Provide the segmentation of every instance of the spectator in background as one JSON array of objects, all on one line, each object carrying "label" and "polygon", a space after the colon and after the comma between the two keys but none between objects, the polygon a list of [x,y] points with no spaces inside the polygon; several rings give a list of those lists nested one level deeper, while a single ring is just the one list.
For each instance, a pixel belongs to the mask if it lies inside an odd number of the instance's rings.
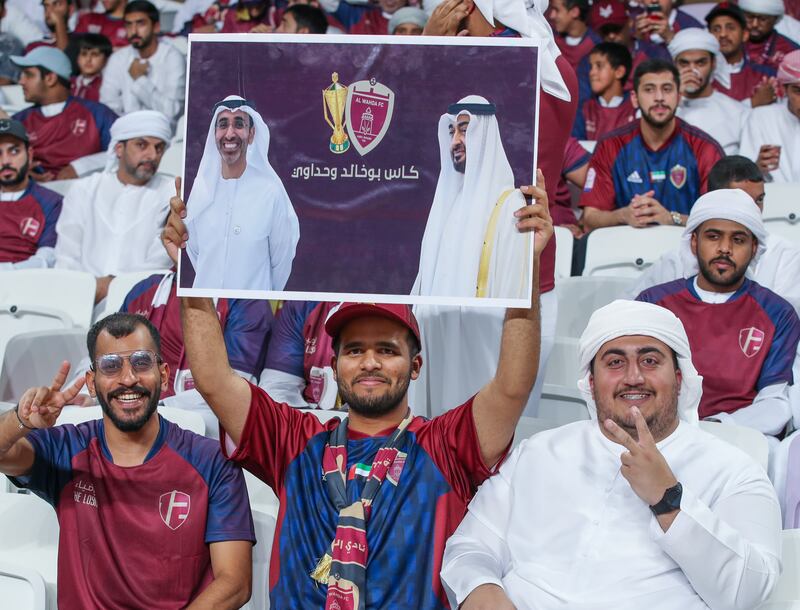
[{"label": "spectator in background", "polygon": [[408,5],[408,0],[378,0],[378,6],[371,6],[350,4],[344,0],[339,0],[338,7],[332,14],[337,20],[347,28],[347,32],[351,34],[361,34],[384,35],[389,33],[388,28],[389,20],[396,11]]},{"label": "spectator in background", "polygon": [[103,70],[112,52],[111,42],[103,34],[91,34],[87,33],[82,36],[79,43],[79,53],[78,57],[79,75],[72,79],[71,95],[96,102],[100,101],[100,90],[103,78]]},{"label": "spectator in background", "polygon": [[102,0],[102,4],[105,9],[104,13],[88,12],[81,15],[75,28],[75,33],[82,33],[101,34],[109,40],[114,49],[129,45],[124,17],[127,0]]},{"label": "spectator in background", "polygon": [[[35,23],[32,22],[28,16],[17,8],[12,6],[8,6],[6,0],[0,0],[0,33],[13,35],[24,47],[42,38],[42,33]],[[16,54],[22,53],[21,50]]]},{"label": "spectator in background", "polygon": [[421,35],[427,22],[428,17],[424,10],[416,7],[407,6],[397,10],[390,18],[388,26],[388,32],[392,35]]},{"label": "spectator in background", "polygon": [[637,299],[666,307],[682,320],[692,347],[693,361],[703,379],[703,390],[698,412],[701,419],[709,419],[754,428],[765,434],[773,449],[778,443],[776,436],[781,434],[792,416],[788,387],[793,381],[792,369],[800,337],[800,319],[791,304],[770,290],[745,277],[748,267],[755,267],[766,247],[767,234],[759,211],[750,195],[739,189],[721,189],[702,195],[693,208],[681,243],[682,257],[695,260],[693,276],[653,287],[640,294]]},{"label": "spectator in background", "polygon": [[777,78],[786,95],[786,99],[778,103],[753,109],[744,126],[741,139],[741,154],[755,161],[767,180],[778,182],[800,182],[800,49],[786,55],[779,66]]},{"label": "spectator in background", "polygon": [[73,70],[77,56],[77,35],[72,32],[70,25],[76,11],[75,0],[42,0],[45,22],[50,32],[50,36],[30,43],[26,48],[26,53],[41,46],[54,47],[65,52],[72,63]]},{"label": "spectator in background", "polygon": [[337,303],[309,301],[286,301],[278,311],[259,385],[276,401],[298,408],[332,409],[341,406],[337,384],[331,364],[334,353],[331,338],[325,330],[325,322],[333,309],[339,307]]},{"label": "spectator in background", "polygon": [[0,270],[52,267],[55,261],[56,223],[61,212],[62,199],[60,195],[33,182],[28,175],[32,153],[24,126],[19,121],[3,118],[0,122]]},{"label": "spectator in background", "polygon": [[101,104],[70,96],[71,63],[64,52],[49,47],[39,47],[27,53],[24,57],[13,56],[12,61],[23,70],[20,79],[26,101],[34,105],[15,114],[14,118],[22,122],[25,126],[32,145],[36,152],[36,160],[31,169],[33,179],[40,181],[73,178],[78,174],[69,164],[79,158],[107,149],[110,141],[110,128],[116,117],[113,111]]},{"label": "spectator in background", "polygon": [[783,0],[740,0],[738,4],[745,16],[749,36],[745,44],[746,53],[751,62],[777,68],[786,54],[800,48],[796,43],[776,31],[775,26],[784,14],[785,10]]},{"label": "spectator in background", "polygon": [[223,33],[271,33],[275,28],[275,10],[269,0],[239,0],[237,4],[229,8],[225,14],[222,27],[219,31]]},{"label": "spectator in background", "polygon": [[630,53],[626,47],[618,43],[604,42],[597,45],[589,55],[589,81],[593,96],[584,102],[576,117],[572,135],[581,140],[598,140],[606,134],[635,120],[636,116],[636,108],[631,101],[631,94],[625,91],[625,85],[631,73],[632,59]]},{"label": "spectator in background", "polygon": [[[11,57],[23,54],[23,47],[19,40],[9,34],[4,34],[0,33],[0,86],[12,85],[18,82],[21,69],[12,62]],[[10,102],[5,99],[5,95],[0,92],[0,104],[7,106]]]},{"label": "spectator in background", "polygon": [[701,28],[686,28],[677,33],[669,44],[668,48],[679,71],[681,99],[676,114],[688,123],[702,129],[716,140],[727,154],[737,154],[743,125],[748,113],[747,107],[714,89],[713,82],[718,80],[728,85],[730,80],[725,59],[719,54],[719,44],[714,36]]},{"label": "spectator in background", "polygon": [[567,227],[576,239],[583,235],[583,230],[578,221],[577,216],[579,211],[574,208],[572,200],[572,192],[568,184],[570,183],[579,190],[583,190],[590,159],[589,154],[575,137],[570,137],[567,143],[564,155],[561,176],[556,192],[555,205],[551,210],[554,225]]},{"label": "spectator in background", "polygon": [[584,208],[583,221],[587,230],[605,226],[628,225],[640,228],[655,224],[684,225],[689,211],[699,195],[706,190],[707,176],[713,166],[723,155],[721,148],[709,135],[674,116],[680,100],[680,77],[677,69],[670,63],[656,59],[642,63],[634,74],[633,102],[641,111],[641,119],[609,135],[598,143],[592,158],[580,204]]},{"label": "spectator in background", "polygon": [[108,148],[108,162],[105,171],[92,174],[75,182],[65,197],[64,210],[57,225],[56,267],[86,271],[97,277],[96,303],[105,298],[113,275],[126,272],[168,269],[172,265],[159,239],[169,207],[169,200],[174,188],[171,179],[156,173],[161,158],[171,136],[169,121],[158,111],[137,111],[118,119],[111,128],[111,143]]},{"label": "spectator in background", "polygon": [[[800,276],[800,247],[779,236],[767,232],[763,245],[764,250],[756,262],[748,268],[747,276],[762,286],[771,290],[791,303],[800,315],[800,284],[797,280]],[[708,179],[709,192],[721,189],[741,189],[751,196],[760,212],[763,212],[765,193],[763,176],[754,162],[742,156],[735,155],[722,158],[712,169]],[[687,278],[697,273],[696,259],[685,257],[680,248],[665,254],[640,275],[630,293],[631,299],[648,288],[682,278]]]},{"label": "spectator in background", "polygon": [[573,68],[577,68],[578,64],[601,40],[600,36],[590,29],[587,23],[590,7],[588,0],[550,0],[547,16],[555,31],[555,40],[561,52]]},{"label": "spectator in background", "polygon": [[[635,33],[636,37],[658,45],[665,45],[669,43],[674,35],[682,29],[693,27],[702,27],[702,24],[693,17],[677,8],[680,2],[671,0],[639,0],[638,13],[634,20]],[[657,3],[659,10],[649,10],[650,7],[655,8]]]},{"label": "spectator in background", "polygon": [[317,7],[301,4],[294,4],[286,9],[281,16],[280,24],[276,30],[277,33],[318,34],[325,34],[328,27],[328,23],[324,12]]},{"label": "spectator in background", "polygon": [[145,0],[134,0],[125,7],[125,21],[130,45],[114,52],[108,61],[100,91],[100,101],[119,113],[124,114],[145,109],[156,110],[169,117],[173,131],[184,109],[186,58],[173,46],[157,39],[160,32],[159,13],[153,4]]},{"label": "spectator in background", "polygon": [[745,44],[749,38],[749,32],[744,14],[738,5],[726,1],[715,5],[706,17],[709,31],[718,41],[721,53],[727,62],[727,70],[730,75],[730,85],[726,87],[718,80],[713,80],[714,88],[738,101],[742,101],[754,108],[774,102],[776,98],[776,84],[774,78],[776,71],[773,67],[751,62],[746,53]]}]

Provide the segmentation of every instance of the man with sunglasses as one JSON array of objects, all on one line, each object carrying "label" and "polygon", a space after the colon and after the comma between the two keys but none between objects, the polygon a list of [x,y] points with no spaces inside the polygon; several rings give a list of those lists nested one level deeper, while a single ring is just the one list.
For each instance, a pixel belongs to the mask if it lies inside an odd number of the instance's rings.
[{"label": "man with sunglasses", "polygon": [[119,313],[104,318],[91,328],[86,341],[93,366],[84,378],[91,394],[97,396],[104,414],[102,420],[54,427],[63,406],[77,394],[83,379],[62,391],[70,366],[65,362],[49,387],[29,388],[16,408],[0,416],[0,468],[16,485],[30,489],[53,505],[59,518],[58,605],[64,608],[144,607],[149,608],[239,608],[250,597],[253,526],[242,472],[224,459],[215,442],[173,425],[156,413],[159,398],[169,379],[169,367],[161,358],[160,338],[154,326],[142,316]]}]

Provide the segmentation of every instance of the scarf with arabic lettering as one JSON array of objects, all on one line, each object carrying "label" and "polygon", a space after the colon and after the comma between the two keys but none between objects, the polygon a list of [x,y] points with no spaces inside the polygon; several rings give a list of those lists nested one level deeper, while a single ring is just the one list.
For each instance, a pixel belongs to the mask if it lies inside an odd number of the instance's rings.
[{"label": "scarf with arabic lettering", "polygon": [[328,585],[325,609],[364,610],[365,606],[366,567],[368,556],[366,525],[370,516],[373,501],[386,477],[397,486],[398,472],[392,466],[396,463],[401,469],[406,456],[399,448],[405,436],[406,429],[413,417],[410,411],[377,452],[360,498],[349,505],[346,491],[347,443],[348,419],[343,420],[331,433],[323,453],[322,466],[327,493],[339,512],[336,533],[330,549],[320,560],[311,575],[315,580]]}]

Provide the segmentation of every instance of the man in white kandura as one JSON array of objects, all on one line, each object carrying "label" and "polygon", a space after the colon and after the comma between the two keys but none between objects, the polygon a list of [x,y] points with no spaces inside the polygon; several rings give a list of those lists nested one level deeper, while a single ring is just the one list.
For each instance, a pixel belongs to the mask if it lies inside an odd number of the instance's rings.
[{"label": "man in white kandura", "polygon": [[131,113],[116,120],[110,130],[111,140],[108,150],[105,170],[74,181],[64,198],[62,212],[56,226],[58,236],[55,249],[55,267],[88,271],[97,277],[96,303],[103,299],[113,276],[127,272],[169,269],[172,263],[159,239],[169,210],[169,200],[174,191],[172,179],[155,173],[172,134],[169,119],[158,111],[144,110]]},{"label": "man in white kandura", "polygon": [[193,288],[240,290],[274,291],[283,289],[289,277],[299,235],[299,222],[282,182],[268,161],[269,130],[254,104],[238,96],[231,95],[215,105],[202,159],[187,203],[188,255],[196,272]]},{"label": "man in white kandura", "polygon": [[494,104],[477,95],[470,95],[451,105],[439,121],[438,134],[440,147],[441,171],[422,242],[418,275],[411,294],[462,297],[524,298],[530,291],[530,236],[516,231],[514,212],[526,204],[523,196],[514,186],[514,176],[503,147]]},{"label": "man in white kandura", "polygon": [[594,418],[542,432],[522,442],[496,474],[484,483],[469,506],[469,512],[447,544],[441,576],[463,610],[486,608],[586,609],[651,610],[752,609],[769,597],[781,571],[781,514],[776,495],[764,470],[742,451],[697,428],[697,412],[703,381],[694,368],[684,326],[671,311],[644,302],[616,301],[594,312],[579,342],[579,357],[582,379],[577,383]]}]

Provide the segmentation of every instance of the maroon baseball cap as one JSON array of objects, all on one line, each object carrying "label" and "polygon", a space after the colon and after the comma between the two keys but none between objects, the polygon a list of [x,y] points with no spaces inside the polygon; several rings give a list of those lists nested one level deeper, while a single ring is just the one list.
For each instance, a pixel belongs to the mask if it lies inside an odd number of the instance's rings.
[{"label": "maroon baseball cap", "polygon": [[407,327],[412,333],[420,345],[421,342],[418,324],[410,306],[402,304],[394,304],[351,302],[345,302],[340,304],[332,310],[325,323],[325,329],[330,336],[335,338],[346,324],[355,319],[370,316],[381,317],[395,321]]},{"label": "maroon baseball cap", "polygon": [[713,20],[717,17],[722,15],[731,17],[740,24],[743,29],[746,29],[747,25],[743,10],[737,5],[726,1],[718,3],[706,16],[705,20],[708,26],[710,27]]},{"label": "maroon baseball cap", "polygon": [[589,20],[591,27],[595,30],[607,25],[617,25],[621,26],[626,24],[628,20],[627,8],[623,2],[619,0],[595,0],[591,8]]}]

